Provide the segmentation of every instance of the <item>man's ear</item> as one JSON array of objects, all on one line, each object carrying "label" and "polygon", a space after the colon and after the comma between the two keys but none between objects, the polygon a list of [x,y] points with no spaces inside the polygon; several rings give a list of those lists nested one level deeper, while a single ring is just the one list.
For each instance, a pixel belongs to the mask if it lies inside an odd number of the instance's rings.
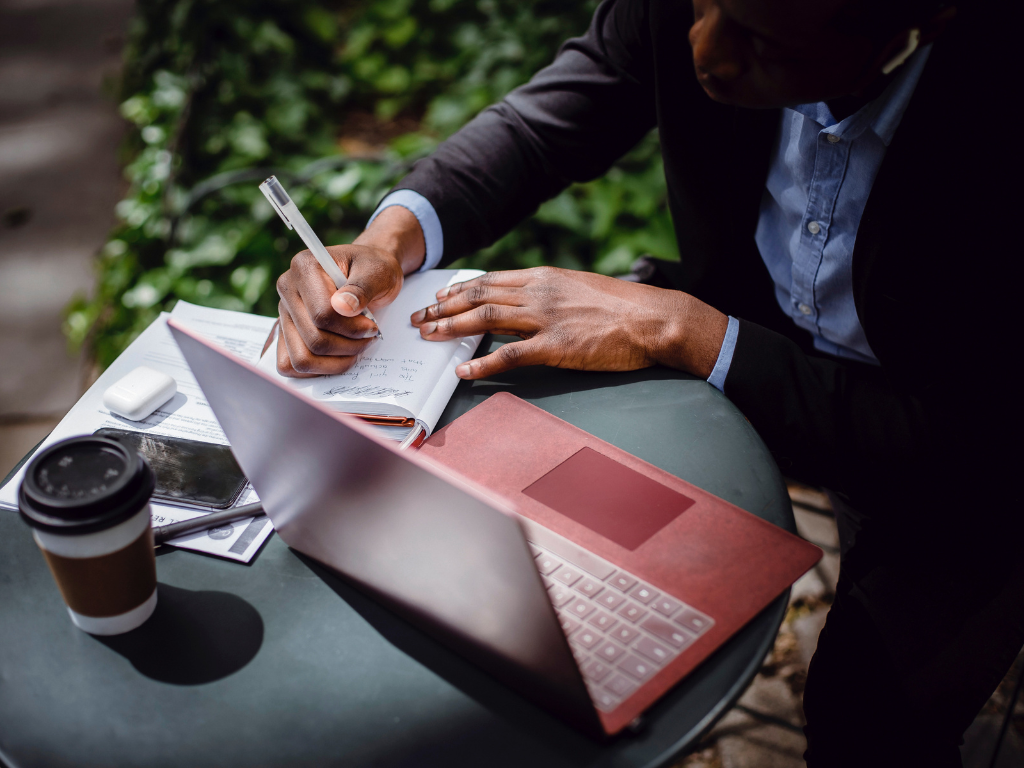
[{"label": "man's ear", "polygon": [[948,6],[943,8],[921,26],[908,29],[893,37],[880,53],[876,60],[876,65],[882,75],[888,75],[900,66],[920,47],[929,44],[939,37],[946,26],[955,16],[957,11],[955,6]]},{"label": "man's ear", "polygon": [[917,49],[920,43],[921,33],[920,29],[915,27],[908,31],[904,47],[885,63],[881,68],[881,73],[886,76],[905,62]]}]

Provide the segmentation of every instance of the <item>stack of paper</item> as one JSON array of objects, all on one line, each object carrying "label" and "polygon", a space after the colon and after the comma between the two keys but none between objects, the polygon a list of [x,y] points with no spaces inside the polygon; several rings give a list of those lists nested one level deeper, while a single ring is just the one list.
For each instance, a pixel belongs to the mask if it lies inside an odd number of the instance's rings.
[{"label": "stack of paper", "polygon": [[[44,441],[44,447],[69,437],[90,434],[104,426],[227,445],[226,438],[167,328],[166,319],[173,315],[211,340],[251,363],[257,361],[276,319],[243,313],[200,307],[179,301],[170,315],[162,313],[99,378]],[[177,394],[144,421],[134,422],[112,413],[102,403],[103,391],[141,364],[171,375],[177,381]],[[248,563],[273,531],[269,518],[263,516],[240,521],[212,530],[193,534],[169,542],[176,546]],[[154,526],[160,526],[193,518],[207,513],[161,502],[152,504]],[[0,508],[17,511],[17,492],[25,472],[24,466],[0,491]],[[236,504],[241,505],[259,501],[251,487],[243,491]]]}]

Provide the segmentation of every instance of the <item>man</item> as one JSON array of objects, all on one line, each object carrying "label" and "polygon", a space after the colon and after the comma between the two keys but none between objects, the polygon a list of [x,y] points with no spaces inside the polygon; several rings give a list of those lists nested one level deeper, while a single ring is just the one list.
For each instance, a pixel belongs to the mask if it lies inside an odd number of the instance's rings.
[{"label": "man", "polygon": [[1001,109],[1013,103],[1010,18],[977,2],[957,8],[931,0],[710,0],[605,0],[585,36],[567,42],[552,65],[468,124],[398,185],[354,244],[330,249],[351,280],[337,292],[308,253],[299,254],[278,284],[283,338],[277,363],[283,374],[298,376],[343,372],[374,335],[373,323],[357,313],[392,301],[406,273],[448,262],[491,243],[568,184],[597,177],[653,127],[659,130],[682,261],[669,271],[675,291],[551,268],[490,274],[451,289],[411,318],[426,340],[491,331],[523,339],[459,367],[458,375],[475,380],[516,366],[541,364],[588,370],[626,370],[661,364],[702,376],[736,402],[790,475],[833,489],[843,559],[837,594],[810,668],[805,695],[809,765],[958,765],[961,736],[1024,644],[1024,575],[1020,515],[1008,502],[1004,359],[1013,354],[1002,291],[1014,242],[1007,179],[1014,180],[1015,128],[997,129]]}]

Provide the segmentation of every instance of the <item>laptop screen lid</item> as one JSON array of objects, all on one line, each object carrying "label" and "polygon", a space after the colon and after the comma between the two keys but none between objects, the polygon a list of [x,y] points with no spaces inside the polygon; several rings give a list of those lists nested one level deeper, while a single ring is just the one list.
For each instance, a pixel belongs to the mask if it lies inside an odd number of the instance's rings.
[{"label": "laptop screen lid", "polygon": [[594,737],[604,733],[515,516],[485,491],[436,464],[379,438],[355,418],[331,412],[198,335],[172,318],[167,324],[230,442],[233,453],[262,500],[263,506],[285,543],[364,586],[407,618],[534,702]]}]

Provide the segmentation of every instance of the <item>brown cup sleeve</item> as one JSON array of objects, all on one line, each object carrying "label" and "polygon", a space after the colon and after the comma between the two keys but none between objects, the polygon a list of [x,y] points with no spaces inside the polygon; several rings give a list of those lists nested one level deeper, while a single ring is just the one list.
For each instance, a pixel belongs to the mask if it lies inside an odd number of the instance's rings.
[{"label": "brown cup sleeve", "polygon": [[155,559],[152,528],[148,526],[137,539],[120,550],[96,557],[86,558],[69,558],[42,550],[67,606],[78,614],[99,618],[120,615],[138,607],[152,595],[156,585]]}]

